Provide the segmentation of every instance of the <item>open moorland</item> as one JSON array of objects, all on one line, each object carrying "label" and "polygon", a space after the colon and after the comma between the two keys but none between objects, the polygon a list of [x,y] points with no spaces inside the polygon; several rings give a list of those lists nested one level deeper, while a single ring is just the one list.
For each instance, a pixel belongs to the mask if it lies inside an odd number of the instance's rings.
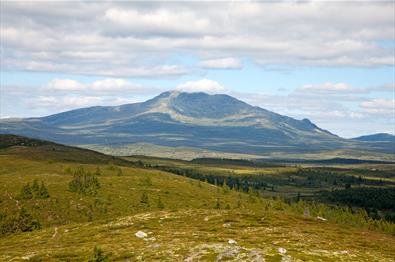
[{"label": "open moorland", "polygon": [[[345,200],[345,204],[338,207],[331,204],[333,194],[327,194],[362,189],[383,190],[389,198],[393,188],[393,166],[384,164],[367,164],[330,167],[296,165],[239,160],[197,159],[193,161],[184,161],[143,157],[116,158],[87,150],[83,150],[43,141],[3,135],[0,153],[1,215],[0,261],[7,261],[145,261],[149,260],[178,261],[391,261],[395,255],[395,226],[391,221],[390,214],[393,207],[384,206],[376,210]],[[329,177],[336,177],[336,186],[334,182]]]}]

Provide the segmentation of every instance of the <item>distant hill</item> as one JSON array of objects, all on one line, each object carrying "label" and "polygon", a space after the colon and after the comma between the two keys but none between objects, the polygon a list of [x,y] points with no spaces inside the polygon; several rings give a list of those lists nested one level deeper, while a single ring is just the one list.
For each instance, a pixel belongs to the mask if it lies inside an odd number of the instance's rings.
[{"label": "distant hill", "polygon": [[91,145],[114,146],[147,143],[160,146],[197,148],[207,150],[246,154],[263,155],[274,152],[299,153],[307,153],[341,149],[366,150],[387,153],[395,153],[395,149],[388,143],[361,143],[360,141],[341,138],[319,127],[307,119],[299,120],[272,112],[262,108],[253,106],[227,95],[209,95],[205,93],[189,93],[173,91],[163,93],[145,102],[115,106],[98,106],[74,110],[39,118],[11,119],[0,119],[0,133],[21,135],[48,140],[71,145]]},{"label": "distant hill", "polygon": [[89,164],[89,163],[100,164],[115,164],[127,166],[131,166],[132,163],[113,156],[110,156],[100,153],[91,150],[68,146],[63,145],[47,141],[19,136],[13,135],[0,135],[0,155],[13,155],[22,157],[28,159],[65,162],[75,162]]},{"label": "distant hill", "polygon": [[[354,138],[353,139],[353,140],[369,142],[391,142],[395,143],[395,138],[395,136],[387,133],[376,133],[378,134],[367,135]],[[395,146],[395,144],[394,143],[394,148]]]}]

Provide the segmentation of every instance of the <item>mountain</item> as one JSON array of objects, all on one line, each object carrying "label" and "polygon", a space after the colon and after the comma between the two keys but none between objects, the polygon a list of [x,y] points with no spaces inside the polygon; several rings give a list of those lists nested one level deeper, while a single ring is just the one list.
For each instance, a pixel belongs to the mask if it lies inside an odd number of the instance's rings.
[{"label": "mountain", "polygon": [[21,135],[49,140],[72,145],[122,145],[138,143],[147,143],[161,146],[182,147],[188,147],[228,152],[262,155],[273,151],[293,153],[301,153],[340,149],[359,149],[374,150],[393,153],[394,149],[382,144],[377,147],[351,140],[341,138],[317,126],[307,119],[299,120],[272,112],[259,107],[252,106],[228,95],[209,95],[205,93],[189,93],[174,91],[170,91],[161,94],[145,102],[115,106],[98,106],[74,110],[39,118],[11,119],[4,119],[0,121],[0,133]]},{"label": "mountain", "polygon": [[[395,136],[387,133],[376,133],[378,134],[367,135],[354,138],[352,139],[354,140],[368,142],[390,142],[395,143]],[[395,144],[394,145],[395,147]]]}]

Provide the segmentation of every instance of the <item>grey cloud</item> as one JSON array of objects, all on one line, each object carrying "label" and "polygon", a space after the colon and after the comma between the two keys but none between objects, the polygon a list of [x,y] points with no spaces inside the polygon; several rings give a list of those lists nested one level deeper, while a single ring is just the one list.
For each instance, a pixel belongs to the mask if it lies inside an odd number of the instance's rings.
[{"label": "grey cloud", "polygon": [[206,60],[215,57],[233,57],[237,59],[249,58],[261,65],[374,66],[393,65],[394,50],[375,44],[379,40],[393,40],[394,2],[301,2],[297,3],[289,2],[218,2],[214,3],[196,2],[163,3],[159,2],[142,3],[130,2],[74,2],[1,2],[1,36],[2,64],[6,65],[6,69],[65,72],[114,76],[149,77],[174,77],[190,73],[187,66],[181,61],[172,64],[174,54],[183,54]]}]

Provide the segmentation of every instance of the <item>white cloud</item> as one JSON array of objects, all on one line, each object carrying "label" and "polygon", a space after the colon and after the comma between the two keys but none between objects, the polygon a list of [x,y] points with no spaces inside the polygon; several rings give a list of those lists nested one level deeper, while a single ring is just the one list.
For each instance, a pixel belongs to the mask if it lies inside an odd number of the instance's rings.
[{"label": "white cloud", "polygon": [[50,80],[46,85],[45,88],[51,90],[74,91],[78,91],[83,90],[85,89],[85,85],[74,80],[68,79],[52,79],[54,80]]},{"label": "white cloud", "polygon": [[50,107],[58,109],[75,108],[87,107],[95,105],[100,105],[103,100],[101,97],[89,96],[65,96],[61,97],[49,96],[39,96],[36,101],[36,105],[44,107]]},{"label": "white cloud", "polygon": [[106,27],[105,26],[107,33],[112,34],[119,35],[151,34],[168,36],[179,35],[186,35],[198,33],[203,33],[209,31],[211,26],[210,22],[207,18],[200,16],[193,10],[182,10],[176,13],[173,12],[164,8],[156,9],[143,12],[133,9],[117,8],[119,7],[106,10],[104,17],[112,26]]},{"label": "white cloud", "polygon": [[373,99],[371,100],[365,101],[361,103],[360,104],[361,108],[362,108],[368,112],[375,113],[391,113],[393,118],[395,114],[395,99]]},{"label": "white cloud", "polygon": [[208,79],[200,79],[202,80],[192,81],[188,81],[184,83],[177,86],[176,89],[177,90],[188,92],[197,92],[216,93],[220,93],[226,91],[225,87],[220,84],[216,81]]},{"label": "white cloud", "polygon": [[92,83],[93,84],[88,85],[91,89],[100,91],[105,90],[117,90],[128,89],[132,88],[133,89],[137,87],[138,86],[133,85],[129,82],[123,79],[102,79],[104,80],[99,80]]},{"label": "white cloud", "polygon": [[235,58],[221,58],[219,59],[212,59],[201,61],[199,65],[203,68],[210,69],[241,69],[243,66],[240,60],[239,60]]},{"label": "white cloud", "polygon": [[317,84],[307,84],[298,89],[300,90],[307,91],[330,92],[342,92],[346,91],[347,92],[353,90],[353,88],[349,85],[345,83],[337,83],[325,82],[327,83]]},{"label": "white cloud", "polygon": [[110,94],[115,92],[124,91],[130,92],[135,94],[154,93],[158,92],[158,89],[147,86],[143,86],[136,84],[124,79],[118,78],[107,78],[88,83],[83,83],[70,79],[56,79],[50,80],[47,84],[43,86],[42,90],[48,92],[61,91],[59,92],[90,93],[94,93],[99,94],[108,93]]}]

